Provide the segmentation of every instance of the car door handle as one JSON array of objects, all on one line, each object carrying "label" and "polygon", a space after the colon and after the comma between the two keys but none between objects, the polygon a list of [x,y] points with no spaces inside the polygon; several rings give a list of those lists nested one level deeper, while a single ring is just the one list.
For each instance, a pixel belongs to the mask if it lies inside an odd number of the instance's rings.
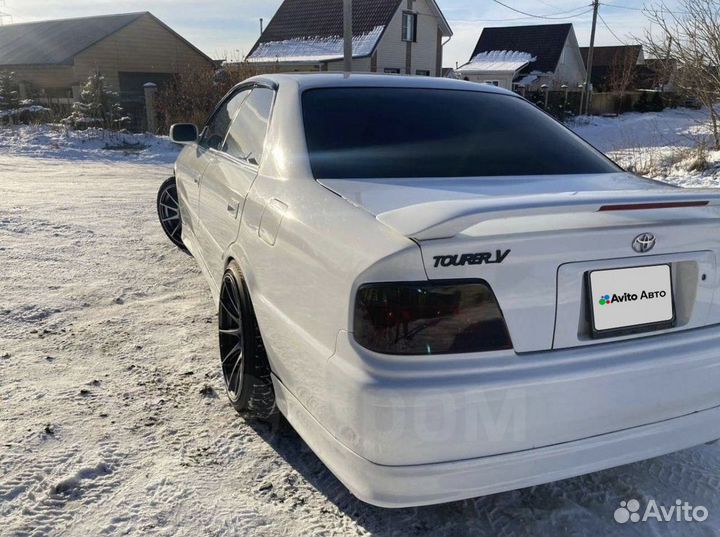
[{"label": "car door handle", "polygon": [[227,205],[227,211],[233,215],[234,216],[236,216],[238,210],[239,204],[240,203],[236,200],[231,200]]}]

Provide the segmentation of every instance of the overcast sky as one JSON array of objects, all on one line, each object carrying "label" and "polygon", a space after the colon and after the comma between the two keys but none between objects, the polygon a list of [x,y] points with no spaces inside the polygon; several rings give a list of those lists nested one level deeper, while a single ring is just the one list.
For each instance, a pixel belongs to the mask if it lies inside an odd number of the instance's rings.
[{"label": "overcast sky", "polygon": [[[10,0],[5,0],[4,11],[12,16],[13,23],[37,20],[137,11],[150,11],[212,57],[236,59],[251,48],[259,34],[259,18],[263,17],[267,23],[283,0]],[[591,13],[564,19],[550,20],[527,18],[489,0],[437,0],[453,30],[454,35],[444,50],[444,66],[454,66],[456,61],[462,63],[468,60],[483,27],[566,22],[573,22],[581,46],[588,45],[591,25]],[[632,41],[632,35],[641,35],[646,22],[641,11],[613,7],[608,4],[638,9],[643,6],[643,0],[608,0],[600,9],[601,15],[615,34],[625,42]],[[531,14],[565,16],[583,13],[583,6],[590,6],[590,0],[502,0],[508,5]],[[595,44],[603,45],[620,44],[600,21]],[[674,6],[678,0],[668,0],[667,5]]]}]

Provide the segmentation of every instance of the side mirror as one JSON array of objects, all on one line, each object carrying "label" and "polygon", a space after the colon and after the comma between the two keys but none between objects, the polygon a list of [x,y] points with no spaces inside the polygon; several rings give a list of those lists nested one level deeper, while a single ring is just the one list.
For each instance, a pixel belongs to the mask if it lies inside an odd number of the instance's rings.
[{"label": "side mirror", "polygon": [[197,127],[193,124],[178,123],[171,126],[169,134],[171,141],[180,144],[189,144],[197,141],[198,137],[198,132]]}]

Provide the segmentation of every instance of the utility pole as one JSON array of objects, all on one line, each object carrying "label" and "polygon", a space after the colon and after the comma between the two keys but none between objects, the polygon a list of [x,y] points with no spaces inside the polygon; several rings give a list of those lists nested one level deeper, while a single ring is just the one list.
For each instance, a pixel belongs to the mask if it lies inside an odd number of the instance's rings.
[{"label": "utility pole", "polygon": [[14,19],[10,13],[6,11],[6,0],[0,0],[0,27],[6,23],[6,19],[9,19],[9,23],[12,24]]},{"label": "utility pole", "polygon": [[350,73],[352,70],[352,0],[343,0],[344,12],[343,11],[344,29],[344,71]]},{"label": "utility pole", "polygon": [[259,19],[260,25],[260,34],[261,36],[264,30],[263,25],[263,18],[261,18]]},{"label": "utility pole", "polygon": [[591,77],[593,61],[594,47],[596,28],[599,5],[599,0],[593,0],[593,13],[591,34],[588,52],[586,70],[587,68],[585,87],[584,89],[585,93],[585,111],[586,115],[589,114],[590,109],[591,83]]}]

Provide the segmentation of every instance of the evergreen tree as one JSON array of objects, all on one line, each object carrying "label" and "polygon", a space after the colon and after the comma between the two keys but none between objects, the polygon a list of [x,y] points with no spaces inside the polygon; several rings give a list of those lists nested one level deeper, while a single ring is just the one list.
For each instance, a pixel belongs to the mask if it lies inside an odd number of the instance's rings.
[{"label": "evergreen tree", "polygon": [[111,127],[116,125],[123,119],[122,114],[123,110],[120,105],[118,93],[112,90],[105,82],[104,76],[99,72],[94,72],[88,78],[81,92],[79,101],[73,102],[73,112],[65,121],[76,127],[85,126],[100,126]]},{"label": "evergreen tree", "polygon": [[11,71],[0,71],[0,109],[5,110],[15,109],[20,106],[19,85],[15,77],[15,73]]}]

